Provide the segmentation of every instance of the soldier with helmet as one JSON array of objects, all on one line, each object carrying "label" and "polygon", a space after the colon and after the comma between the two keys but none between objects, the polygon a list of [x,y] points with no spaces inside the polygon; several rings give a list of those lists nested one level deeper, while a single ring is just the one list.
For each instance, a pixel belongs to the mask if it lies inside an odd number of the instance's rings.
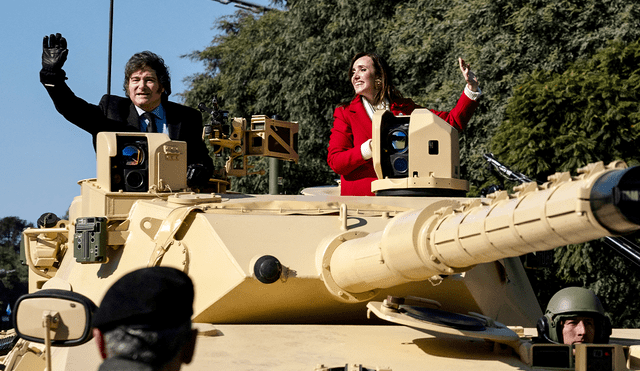
[{"label": "soldier with helmet", "polygon": [[568,287],[557,292],[550,300],[544,315],[537,322],[538,337],[544,341],[559,344],[593,343],[600,344],[608,344],[611,333],[611,326],[609,318],[605,316],[603,307],[597,296],[590,290],[578,287]]}]

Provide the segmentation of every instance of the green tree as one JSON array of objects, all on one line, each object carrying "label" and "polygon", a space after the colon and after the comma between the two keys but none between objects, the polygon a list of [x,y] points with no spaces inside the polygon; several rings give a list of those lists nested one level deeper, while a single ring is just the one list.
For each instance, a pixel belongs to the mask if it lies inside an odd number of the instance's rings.
[{"label": "green tree", "polygon": [[22,235],[22,231],[27,228],[33,227],[33,224],[14,216],[5,217],[0,220],[0,246],[10,246],[14,247],[15,251],[19,253],[20,242]]},{"label": "green tree", "polygon": [[[568,63],[593,54],[610,40],[632,41],[640,37],[640,5],[630,0],[615,0],[604,3],[598,0],[496,1],[473,0],[469,1],[417,0],[388,1],[368,0],[355,3],[342,0],[292,0],[286,2],[288,11],[273,11],[259,17],[243,11],[217,21],[218,34],[207,49],[189,55],[192,59],[206,63],[206,72],[190,77],[191,89],[184,94],[186,103],[192,106],[209,101],[216,94],[231,116],[247,117],[253,114],[280,114],[284,119],[300,122],[300,164],[284,166],[285,189],[287,193],[296,193],[304,186],[331,184],[336,177],[326,164],[326,150],[335,106],[353,95],[346,71],[350,59],[357,51],[374,50],[385,57],[396,71],[397,83],[404,95],[427,107],[442,110],[451,109],[462,91],[463,83],[457,64],[458,56],[465,58],[478,73],[485,96],[466,132],[461,137],[462,168],[464,177],[470,180],[475,191],[487,175],[481,155],[489,150],[489,140],[503,120],[507,103],[519,78],[535,71],[562,72]],[[233,189],[257,193],[266,192],[266,176],[234,180]],[[258,161],[257,168],[264,168],[264,162]]]},{"label": "green tree", "polygon": [[[28,274],[27,267],[22,265],[20,261],[20,249],[21,233],[25,229],[34,225],[17,217],[5,217],[0,220],[0,269],[4,274],[0,275],[0,312],[4,312],[9,302],[13,308],[13,303],[22,295],[27,293],[27,284]],[[15,272],[7,273],[11,271]]]},{"label": "green tree", "polygon": [[574,62],[562,73],[535,71],[514,88],[517,92],[507,107],[507,116],[492,141],[494,153],[519,169],[525,170],[533,177],[543,180],[549,175],[557,171],[571,171],[592,162],[601,161],[608,163],[614,160],[625,160],[631,165],[638,164],[638,139],[640,135],[640,69],[640,43],[637,41],[629,44],[619,42],[613,43],[590,58]]},{"label": "green tree", "polygon": [[[252,114],[279,114],[286,120],[300,122],[300,138],[299,147],[300,161],[298,165],[285,164],[283,171],[286,193],[297,193],[302,187],[335,183],[336,176],[326,164],[326,148],[331,127],[333,110],[338,103],[349,99],[353,94],[347,76],[348,61],[359,50],[372,49],[380,35],[378,29],[394,16],[396,4],[401,2],[367,0],[356,4],[344,1],[288,1],[289,11],[273,11],[259,17],[240,11],[233,17],[221,19],[217,26],[223,33],[213,40],[212,46],[191,55],[193,59],[206,62],[207,72],[191,77],[192,89],[185,93],[185,102],[190,105],[209,101],[214,95],[218,96],[223,108],[230,111],[230,116],[248,117]],[[268,189],[266,176],[233,180],[234,190],[263,193]],[[256,170],[264,167],[265,161],[257,161]]]},{"label": "green tree", "polygon": [[16,272],[1,279],[7,289],[11,289],[15,284],[21,282],[26,283],[28,275],[27,267],[22,265],[20,261],[20,245],[22,237],[22,231],[27,228],[33,228],[33,224],[14,216],[10,216],[0,219],[0,269],[4,269],[5,271],[16,270]]},{"label": "green tree", "polygon": [[459,56],[470,62],[479,77],[485,95],[469,126],[461,138],[461,155],[462,175],[472,182],[472,195],[478,189],[487,175],[482,154],[488,152],[490,139],[504,120],[506,107],[511,97],[520,93],[513,89],[523,77],[534,71],[563,72],[568,64],[580,58],[588,57],[607,45],[608,40],[633,41],[640,37],[640,4],[627,0],[602,1],[598,0],[561,0],[533,1],[529,0],[465,1],[443,1],[425,0],[408,2],[397,7],[396,18],[386,28],[389,37],[383,37],[380,49],[389,51],[391,65],[397,68],[401,90],[418,102],[430,108],[446,110],[453,106],[460,92],[459,73],[455,60]]}]

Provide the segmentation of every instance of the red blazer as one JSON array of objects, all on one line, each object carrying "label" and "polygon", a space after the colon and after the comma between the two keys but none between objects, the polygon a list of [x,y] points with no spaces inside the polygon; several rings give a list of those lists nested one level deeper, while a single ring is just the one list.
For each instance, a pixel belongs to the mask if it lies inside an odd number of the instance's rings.
[{"label": "red blazer", "polygon": [[[367,160],[362,159],[360,146],[366,141],[372,138],[372,122],[365,109],[360,96],[357,96],[349,105],[336,108],[334,112],[334,122],[330,138],[327,159],[329,165],[336,173],[341,175],[341,195],[364,196],[375,196],[371,191],[371,182],[377,179],[371,159]],[[463,93],[452,111],[431,111],[460,131],[464,130],[479,103],[470,99]],[[421,108],[410,99],[403,99],[392,103],[390,109],[393,114],[397,115],[401,114],[410,115],[414,109]]]}]

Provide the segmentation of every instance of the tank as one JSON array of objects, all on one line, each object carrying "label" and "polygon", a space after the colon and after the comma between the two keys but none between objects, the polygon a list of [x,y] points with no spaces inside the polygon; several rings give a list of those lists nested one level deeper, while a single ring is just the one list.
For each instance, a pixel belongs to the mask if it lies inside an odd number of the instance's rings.
[{"label": "tank", "polygon": [[[297,124],[259,116],[233,119],[228,135],[216,115],[203,134],[220,154],[230,149],[229,160],[209,189],[190,190],[186,183],[186,144],[155,133],[99,133],[97,140],[97,177],[80,181],[80,193],[71,204],[68,220],[53,219],[44,226],[23,231],[25,261],[30,267],[29,290],[33,294],[53,289],[82,295],[98,305],[107,289],[127,272],[147,266],[171,266],[186,272],[195,283],[194,322],[200,334],[194,359],[184,370],[248,370],[265,369],[322,371],[337,370],[466,370],[597,369],[617,370],[640,369],[640,330],[614,330],[610,345],[576,345],[574,358],[569,347],[534,344],[535,326],[542,313],[519,257],[563,246],[632,232],[640,228],[640,168],[627,168],[623,162],[591,164],[572,174],[556,172],[545,184],[525,183],[512,192],[498,191],[485,198],[467,198],[468,182],[460,178],[457,131],[427,110],[417,110],[410,117],[378,112],[374,118],[373,159],[379,180],[371,185],[377,197],[341,197],[336,188],[308,188],[300,195],[252,195],[227,192],[226,177],[248,175],[247,156],[267,156],[297,162]],[[44,370],[48,361],[54,370],[97,370],[101,360],[93,341],[53,348],[22,337],[0,363],[8,370]],[[39,327],[42,319],[38,312],[29,322]],[[41,330],[54,339],[65,334]]]}]

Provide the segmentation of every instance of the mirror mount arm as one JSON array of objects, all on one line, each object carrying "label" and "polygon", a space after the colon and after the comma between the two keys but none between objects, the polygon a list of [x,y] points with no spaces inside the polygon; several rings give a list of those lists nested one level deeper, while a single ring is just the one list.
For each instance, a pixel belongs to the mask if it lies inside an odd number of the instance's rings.
[{"label": "mirror mount arm", "polygon": [[50,331],[57,328],[60,321],[60,314],[56,311],[43,311],[43,326],[45,334],[44,338],[45,340],[45,353],[46,371],[52,371],[51,348],[51,344]]}]

